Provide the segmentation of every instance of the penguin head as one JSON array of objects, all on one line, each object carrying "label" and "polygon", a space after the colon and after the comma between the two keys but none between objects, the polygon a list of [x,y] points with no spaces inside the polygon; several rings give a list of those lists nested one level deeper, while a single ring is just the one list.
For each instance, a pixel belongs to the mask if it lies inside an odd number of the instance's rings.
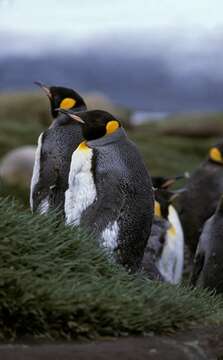
[{"label": "penguin head", "polygon": [[155,205],[154,212],[157,217],[161,218],[168,219],[169,211],[169,207],[171,200],[172,192],[164,190],[158,189],[159,190],[155,190]]},{"label": "penguin head", "polygon": [[154,210],[155,216],[165,219],[168,219],[169,211],[169,205],[171,205],[176,197],[184,190],[176,191],[171,191],[163,189],[156,189],[155,192],[155,201]]},{"label": "penguin head", "polygon": [[172,186],[174,185],[176,181],[188,178],[189,176],[189,175],[186,171],[184,174],[171,177],[153,176],[152,179],[152,183],[154,188],[156,189],[160,189],[167,190]]},{"label": "penguin head", "polygon": [[210,148],[209,153],[209,160],[212,162],[216,163],[221,164],[223,165],[223,143],[219,143]]},{"label": "penguin head", "polygon": [[120,121],[114,118],[114,116],[109,113],[105,111],[100,110],[82,111],[84,112],[73,113],[72,111],[63,109],[59,109],[60,112],[68,115],[75,121],[79,122],[81,125],[84,139],[87,141],[94,140],[113,133],[121,127]]},{"label": "penguin head", "polygon": [[35,84],[41,87],[44,91],[48,97],[50,102],[51,108],[51,113],[53,118],[56,118],[58,115],[58,109],[62,109],[67,110],[71,109],[75,111],[79,111],[86,110],[86,105],[82,97],[75,91],[73,89],[62,87],[53,86],[49,87],[39,82],[35,82]]}]

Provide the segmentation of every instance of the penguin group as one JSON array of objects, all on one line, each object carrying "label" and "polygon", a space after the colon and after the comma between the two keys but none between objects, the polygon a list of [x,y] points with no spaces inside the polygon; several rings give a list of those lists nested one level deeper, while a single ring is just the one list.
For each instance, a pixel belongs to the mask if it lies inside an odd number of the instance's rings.
[{"label": "penguin group", "polygon": [[[223,248],[221,241],[223,221],[223,144],[214,145],[210,150],[208,157],[191,176],[161,177],[152,177],[146,168],[142,157],[137,147],[128,137],[119,119],[107,112],[99,109],[88,110],[85,101],[76,91],[64,87],[50,86],[37,82],[49,98],[52,121],[50,127],[39,135],[30,190],[30,205],[33,212],[44,214],[55,210],[67,226],[84,228],[97,239],[99,246],[105,249],[109,259],[121,265],[131,272],[141,272],[153,280],[179,284],[183,278],[185,255],[185,245],[189,250],[189,256],[193,263],[190,282],[192,286],[203,286],[223,292],[222,270]],[[183,189],[171,192],[170,187],[179,179],[184,179],[185,183]]]},{"label": "penguin group", "polygon": [[51,210],[59,210],[66,224],[74,227],[83,226],[97,238],[100,245],[104,247],[117,263],[121,264],[132,272],[139,271],[152,224],[153,216],[153,192],[151,179],[137,148],[129,139],[119,120],[107,112],[100,110],[87,111],[84,101],[74,90],[57,87],[50,87],[40,84],[50,100],[53,121],[51,126],[44,132],[39,137],[31,185],[30,198],[31,210],[44,214]]}]

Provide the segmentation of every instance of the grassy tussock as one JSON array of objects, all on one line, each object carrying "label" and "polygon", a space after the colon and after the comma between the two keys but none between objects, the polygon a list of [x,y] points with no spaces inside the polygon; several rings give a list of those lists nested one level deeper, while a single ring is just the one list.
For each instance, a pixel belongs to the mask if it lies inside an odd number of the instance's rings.
[{"label": "grassy tussock", "polygon": [[42,96],[36,93],[24,93],[18,94],[6,94],[0,96],[0,156],[4,155],[5,153],[13,148],[23,145],[29,145],[36,144],[38,137],[42,130],[50,124],[50,119],[48,107],[48,101],[45,96]]},{"label": "grassy tussock", "polygon": [[223,321],[223,300],[210,295],[206,292],[151,282],[141,275],[135,276],[127,274],[123,269],[114,265],[98,247],[94,239],[83,231],[75,231],[58,222],[55,215],[47,216],[33,215],[18,208],[16,204],[7,199],[0,199],[0,340],[15,339],[28,335],[53,339],[64,338],[90,338],[100,336],[130,334],[141,334],[153,331],[160,333],[166,333],[198,322]]}]

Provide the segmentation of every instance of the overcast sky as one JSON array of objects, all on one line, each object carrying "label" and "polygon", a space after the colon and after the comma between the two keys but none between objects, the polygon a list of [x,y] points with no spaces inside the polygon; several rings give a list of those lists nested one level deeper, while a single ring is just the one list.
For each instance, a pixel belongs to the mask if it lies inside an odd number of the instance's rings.
[{"label": "overcast sky", "polygon": [[104,52],[108,57],[110,52],[115,54],[129,54],[143,58],[143,54],[162,54],[166,64],[171,64],[175,73],[186,74],[192,71],[206,73],[206,69],[212,73],[223,76],[222,64],[223,60],[222,42],[223,38],[223,0],[0,0],[0,59],[14,54],[36,56],[55,51],[60,54],[63,46],[67,50],[81,53],[83,48],[85,53],[90,53],[91,45],[96,54],[100,56]]},{"label": "overcast sky", "polygon": [[216,31],[223,27],[223,0],[61,0],[40,0],[36,1],[28,0],[0,0],[0,31],[6,31],[29,34],[63,34],[63,36],[80,38],[112,31],[128,30],[137,31],[144,30],[174,28],[183,29],[188,32]]},{"label": "overcast sky", "polygon": [[110,44],[118,46],[119,50],[125,51],[139,46],[141,53],[148,50],[148,44],[155,40],[155,45],[162,43],[161,38],[168,44],[168,48],[185,49],[196,51],[201,48],[210,48],[216,44],[218,48],[223,35],[223,0],[40,0],[36,1],[28,0],[0,0],[0,40],[1,50],[0,57],[12,53],[24,53],[35,54],[45,51],[53,51],[63,47],[78,51],[78,49],[94,47],[96,42],[102,40],[103,45],[110,38]]}]

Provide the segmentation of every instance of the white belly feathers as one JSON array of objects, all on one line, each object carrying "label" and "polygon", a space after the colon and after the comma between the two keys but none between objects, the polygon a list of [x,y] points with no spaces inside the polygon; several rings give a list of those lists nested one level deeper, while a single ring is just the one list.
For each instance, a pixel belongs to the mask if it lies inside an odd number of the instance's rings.
[{"label": "white belly feathers", "polygon": [[80,224],[81,216],[84,210],[92,204],[96,199],[97,195],[92,172],[91,169],[92,165],[92,161],[93,151],[88,146],[83,143],[82,142],[74,152],[72,156],[69,176],[68,185],[68,189],[65,194],[65,215],[67,224],[78,225]]},{"label": "white belly feathers", "polygon": [[35,155],[35,160],[34,164],[32,177],[31,182],[30,198],[30,202],[31,210],[33,210],[33,195],[34,189],[39,180],[40,172],[40,160],[42,143],[42,139],[43,133],[41,133],[38,139],[38,144],[37,149]]},{"label": "white belly feathers", "polygon": [[[68,185],[68,189],[65,194],[65,211],[66,223],[70,225],[78,226],[80,222],[83,211],[87,209],[97,198],[97,194],[92,172],[92,159],[93,153],[92,149],[88,147],[85,143],[81,143],[77,149],[73,153],[71,162]],[[99,240],[103,247],[109,250],[109,251],[113,251],[117,246],[118,230],[118,225],[116,221],[113,223],[109,223],[105,229],[104,229],[99,237]]]},{"label": "white belly feathers", "polygon": [[169,207],[169,214],[168,219],[172,227],[167,231],[166,235],[166,239],[163,251],[161,256],[157,264],[159,270],[165,280],[173,284],[179,283],[181,279],[183,271],[184,255],[184,239],[182,227],[177,213],[173,206],[171,204]]}]

